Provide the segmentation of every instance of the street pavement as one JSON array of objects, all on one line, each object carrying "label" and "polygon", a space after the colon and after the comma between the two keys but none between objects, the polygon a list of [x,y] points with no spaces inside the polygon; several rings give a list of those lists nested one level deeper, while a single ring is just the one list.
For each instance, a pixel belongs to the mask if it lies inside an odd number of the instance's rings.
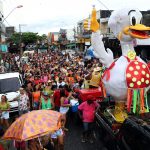
[{"label": "street pavement", "polygon": [[103,145],[103,144],[99,139],[97,135],[97,131],[96,134],[96,139],[95,139],[93,144],[89,143],[85,142],[87,143],[83,143],[81,142],[82,128],[82,123],[75,120],[74,115],[73,117],[72,115],[68,117],[67,128],[70,130],[66,133],[65,140],[65,146],[64,150],[107,150]]}]

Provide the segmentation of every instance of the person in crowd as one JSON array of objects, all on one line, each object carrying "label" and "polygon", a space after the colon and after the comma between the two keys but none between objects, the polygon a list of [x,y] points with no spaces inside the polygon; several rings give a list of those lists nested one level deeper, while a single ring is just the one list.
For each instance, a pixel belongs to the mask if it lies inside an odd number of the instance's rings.
[{"label": "person in crowd", "polygon": [[49,150],[54,150],[54,144],[51,138],[51,136],[52,135],[48,134],[42,137],[41,138],[41,143],[44,149]]},{"label": "person in crowd", "polygon": [[64,122],[64,127],[65,129],[66,119],[66,115],[69,110],[69,106],[70,108],[71,106],[69,99],[71,96],[71,94],[70,94],[67,96],[65,92],[65,89],[62,89],[60,92],[60,102],[61,106],[60,104],[60,110],[59,110],[62,115],[62,119]]},{"label": "person in crowd", "polygon": [[54,103],[52,97],[49,97],[48,93],[44,92],[41,97],[39,107],[39,109],[45,110],[49,109],[48,110],[54,109],[55,105],[54,107]]},{"label": "person in crowd", "polygon": [[4,65],[6,69],[7,73],[9,71],[10,67],[9,61],[7,60],[6,60]]},{"label": "person in crowd", "polygon": [[48,77],[47,72],[44,72],[42,76],[41,75],[41,80],[45,83],[49,82],[48,81]]},{"label": "person in crowd", "polygon": [[91,95],[90,95],[87,97],[87,101],[84,102],[80,104],[78,108],[79,112],[79,115],[83,122],[83,126],[84,128],[82,136],[82,142],[86,142],[88,140],[91,142],[89,143],[93,143],[93,130],[94,124],[95,112],[99,109],[99,105],[96,101],[95,103],[95,98]]},{"label": "person in crowd", "polygon": [[19,89],[20,93],[18,97],[14,98],[14,100],[18,100],[18,106],[19,114],[20,116],[28,112],[30,107],[29,97],[28,96],[25,90],[23,89],[25,88],[21,88]]},{"label": "person in crowd", "polygon": [[26,89],[25,89],[29,98],[30,106],[30,110],[34,109],[33,108],[32,105],[32,94],[33,90],[32,83],[30,80],[27,84]]},{"label": "person in crowd", "polygon": [[69,72],[67,80],[69,85],[72,86],[74,82],[74,78],[71,70],[70,73]]},{"label": "person in crowd", "polygon": [[8,128],[9,126],[9,121],[8,123],[9,115],[10,105],[6,96],[7,95],[2,95],[1,97],[0,108],[1,118],[1,122],[2,126]]},{"label": "person in crowd", "polygon": [[58,123],[59,129],[52,133],[51,136],[52,141],[54,145],[54,150],[64,150],[64,138],[65,134],[64,129],[64,121],[63,116],[61,116],[59,122]]},{"label": "person in crowd", "polygon": [[32,139],[28,141],[28,148],[25,150],[43,150],[43,146],[41,145],[40,144],[38,139]]},{"label": "person in crowd", "polygon": [[32,81],[30,81],[30,76],[27,72],[26,74],[23,70],[24,74],[23,76],[22,76],[24,80],[24,86],[27,87],[27,84]]},{"label": "person in crowd", "polygon": [[5,73],[6,71],[6,69],[4,65],[2,65],[4,64],[0,65],[0,71],[1,73]]},{"label": "person in crowd", "polygon": [[27,150],[27,143],[24,141],[14,141],[14,147],[18,150]]},{"label": "person in crowd", "polygon": [[60,129],[51,134],[51,138],[54,144],[54,150],[64,150],[64,134],[62,129],[60,127]]},{"label": "person in crowd", "polygon": [[53,95],[54,91],[52,89],[52,81],[50,80],[49,79],[45,86],[43,90],[43,92],[49,93],[47,94],[51,97]]},{"label": "person in crowd", "polygon": [[39,85],[37,85],[35,86],[35,90],[36,91],[32,92],[32,106],[34,110],[38,110],[40,101],[41,93],[40,88],[39,90]]},{"label": "person in crowd", "polygon": [[20,68],[21,67],[21,63],[19,59],[18,59],[16,63],[17,67]]},{"label": "person in crowd", "polygon": [[60,86],[59,89],[55,89],[54,91],[53,98],[54,98],[55,110],[58,111],[60,110],[60,91],[62,88],[62,86]]},{"label": "person in crowd", "polygon": [[58,89],[60,85],[63,86],[66,84],[61,77],[59,77],[59,82],[58,80],[57,84]]},{"label": "person in crowd", "polygon": [[41,81],[40,77],[38,75],[34,77],[34,85],[38,85]]}]

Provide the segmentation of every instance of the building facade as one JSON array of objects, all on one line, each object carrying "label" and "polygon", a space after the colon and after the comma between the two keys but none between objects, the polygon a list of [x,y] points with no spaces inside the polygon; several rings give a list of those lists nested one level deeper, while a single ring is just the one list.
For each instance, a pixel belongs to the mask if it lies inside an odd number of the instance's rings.
[{"label": "building facade", "polygon": [[6,27],[6,37],[7,39],[11,38],[11,37],[15,32],[15,27],[13,26],[8,26],[10,27]]},{"label": "building facade", "polygon": [[5,44],[6,40],[5,36],[6,30],[5,25],[3,21],[4,20],[3,9],[3,2],[0,0],[0,51],[5,52],[7,51],[7,45]]},{"label": "building facade", "polygon": [[47,40],[48,38],[48,43],[49,45],[56,44],[57,44],[59,36],[59,33],[57,32],[49,32],[48,35]]},{"label": "building facade", "polygon": [[[85,31],[83,27],[84,21],[87,19],[91,18],[91,16],[88,16],[90,17],[78,22],[77,25],[77,41],[78,47],[80,50],[84,50],[85,49],[91,45],[91,31]],[[97,19],[100,24],[100,27],[101,33],[104,37],[113,36],[113,35],[108,27],[108,20],[111,13],[111,11],[105,10],[101,10],[97,11]]]}]

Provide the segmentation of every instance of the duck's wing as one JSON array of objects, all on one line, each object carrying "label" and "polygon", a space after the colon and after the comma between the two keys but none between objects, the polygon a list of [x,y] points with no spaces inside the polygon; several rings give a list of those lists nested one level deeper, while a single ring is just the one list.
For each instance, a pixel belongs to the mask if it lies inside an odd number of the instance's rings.
[{"label": "duck's wing", "polygon": [[96,31],[98,32],[92,32],[91,40],[93,49],[94,49],[94,53],[95,57],[99,58],[100,59],[100,63],[101,61],[104,65],[104,66],[108,68],[114,61],[114,59],[112,51],[109,49],[108,48],[106,52],[104,45],[104,44],[102,40],[103,36],[101,34],[100,36],[100,31]]}]

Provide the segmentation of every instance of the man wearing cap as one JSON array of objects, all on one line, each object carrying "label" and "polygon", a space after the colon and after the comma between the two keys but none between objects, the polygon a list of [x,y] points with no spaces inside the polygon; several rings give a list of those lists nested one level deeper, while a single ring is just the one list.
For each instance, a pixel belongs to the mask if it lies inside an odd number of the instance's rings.
[{"label": "man wearing cap", "polygon": [[46,92],[43,92],[43,96],[42,94],[39,106],[39,109],[45,110],[49,110],[54,109],[54,105],[53,101],[51,97],[48,96],[50,95]]},{"label": "man wearing cap", "polygon": [[79,115],[83,122],[84,131],[83,132],[82,138],[82,142],[86,142],[87,138],[89,138],[91,144],[92,142],[93,144],[93,125],[95,116],[95,112],[99,109],[99,105],[95,100],[95,98],[91,95],[90,94],[87,98],[87,101],[86,101],[79,105],[78,109],[79,111]]}]

